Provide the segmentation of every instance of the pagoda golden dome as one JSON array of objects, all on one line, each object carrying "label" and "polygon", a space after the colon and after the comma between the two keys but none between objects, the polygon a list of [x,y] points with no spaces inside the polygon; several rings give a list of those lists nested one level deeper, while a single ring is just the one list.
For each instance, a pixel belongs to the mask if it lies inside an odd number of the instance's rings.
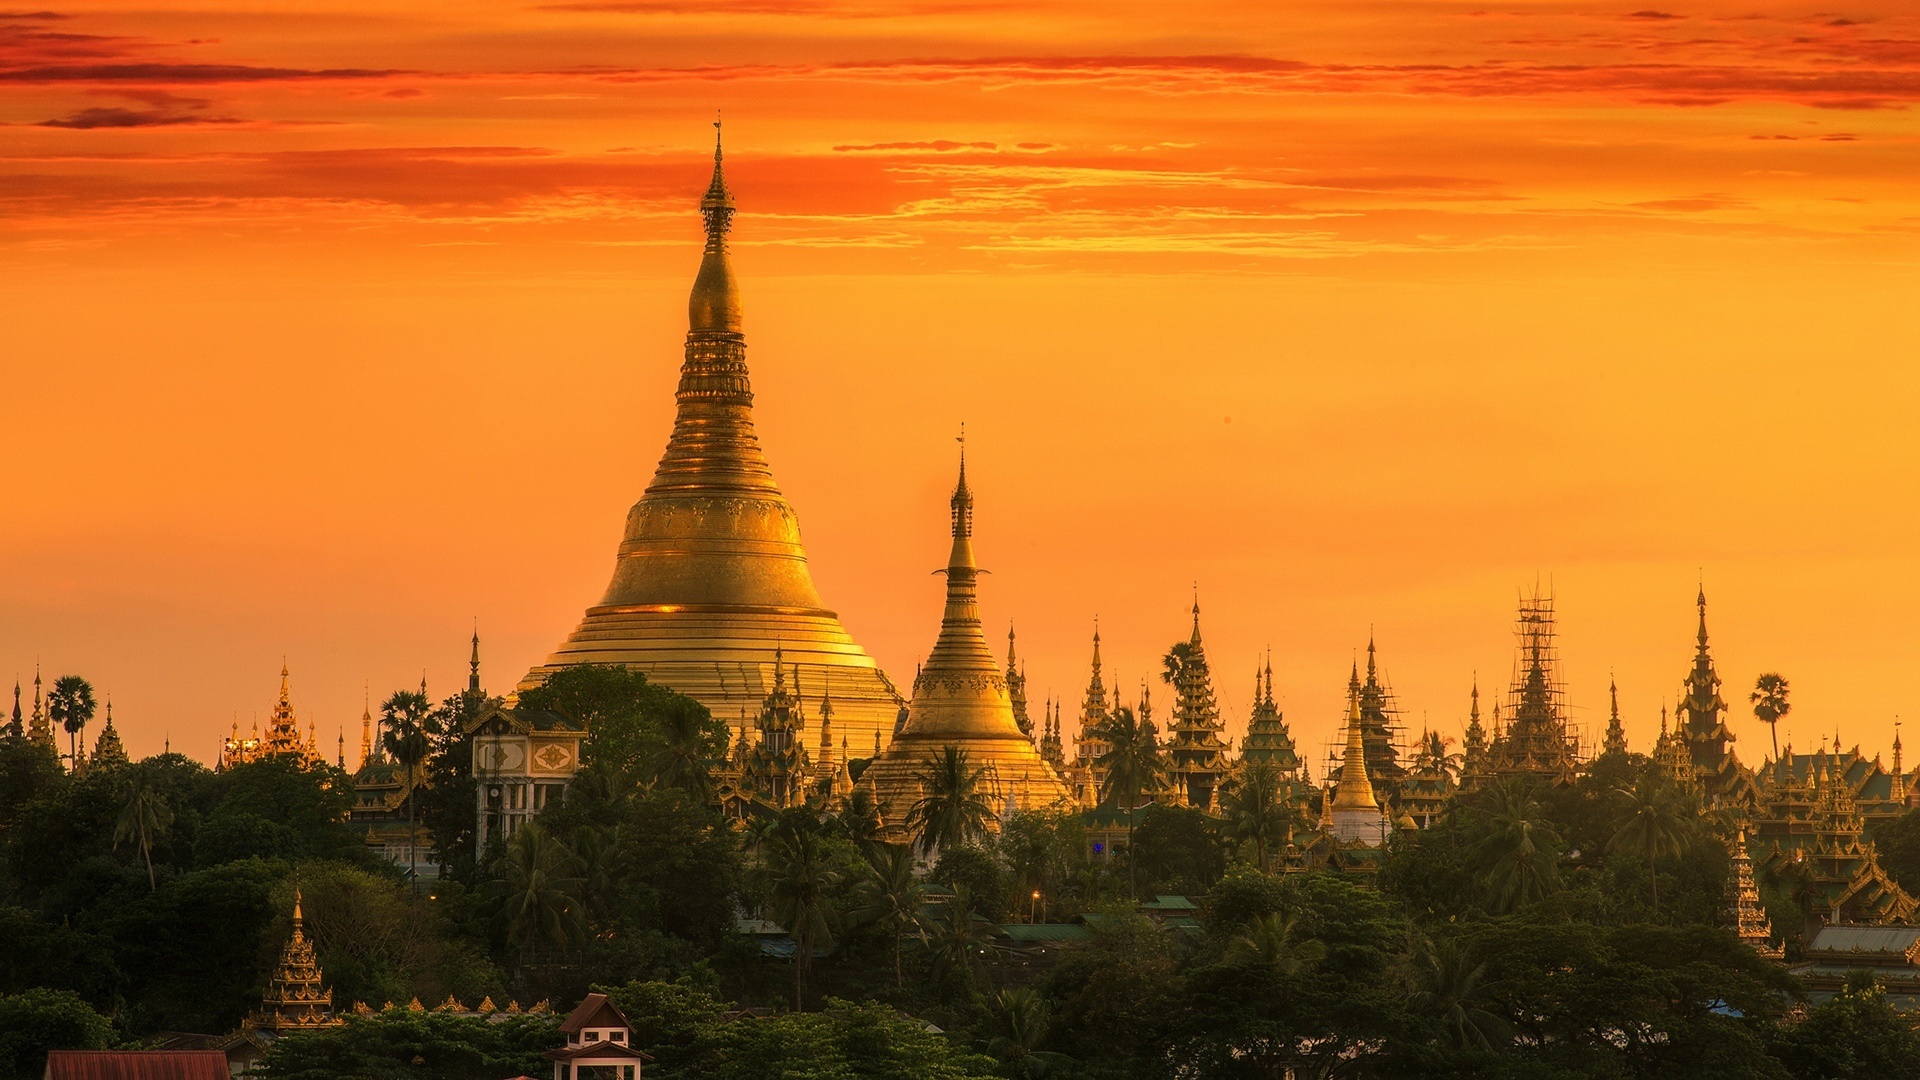
[{"label": "pagoda golden dome", "polygon": [[607,591],[568,638],[519,684],[530,688],[558,667],[589,664],[625,665],[701,702],[724,721],[757,710],[776,678],[776,652],[783,650],[787,672],[804,698],[833,689],[836,727],[860,742],[892,733],[902,701],[897,689],[821,600],[811,577],[796,514],[776,484],[755,430],[738,286],[726,245],[735,209],[716,142],[712,180],[701,205],[706,235],[702,261],[689,300],[689,324],[672,431],[651,483],[630,511]]},{"label": "pagoda golden dome", "polygon": [[988,795],[1001,816],[1015,810],[1034,810],[1072,799],[1068,785],[1019,727],[1013,711],[1008,683],[988,646],[979,615],[977,589],[979,571],[972,548],[973,497],[967,483],[963,450],[958,481],[951,502],[952,545],[946,570],[946,602],[938,638],[916,680],[905,720],[890,746],[862,773],[861,784],[871,786],[887,827],[897,831],[923,792],[920,777],[929,760],[951,746],[966,752],[971,768],[987,767]]}]

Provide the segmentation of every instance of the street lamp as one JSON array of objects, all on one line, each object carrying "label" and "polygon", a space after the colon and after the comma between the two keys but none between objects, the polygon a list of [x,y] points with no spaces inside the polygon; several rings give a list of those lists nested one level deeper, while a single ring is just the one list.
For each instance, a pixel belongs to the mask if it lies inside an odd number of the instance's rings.
[{"label": "street lamp", "polygon": [[1030,909],[1030,923],[1037,922],[1037,907],[1041,894],[1039,890],[1034,890],[1031,895],[1032,897],[1032,905]]}]

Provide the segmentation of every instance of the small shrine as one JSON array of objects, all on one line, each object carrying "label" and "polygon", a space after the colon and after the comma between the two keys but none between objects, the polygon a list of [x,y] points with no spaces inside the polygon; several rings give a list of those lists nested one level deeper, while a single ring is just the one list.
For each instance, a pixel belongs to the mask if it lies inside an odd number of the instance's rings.
[{"label": "small shrine", "polygon": [[300,894],[296,889],[292,919],[292,933],[282,953],[281,959],[265,990],[262,1008],[252,1022],[255,1029],[277,1033],[328,1028],[342,1022],[333,1015],[331,990],[322,989],[322,974],[316,962],[313,946],[304,933]]},{"label": "small shrine", "polygon": [[642,1066],[653,1058],[632,1046],[632,1028],[626,1017],[603,993],[589,993],[561,1024],[559,1030],[566,1038],[565,1045],[544,1055],[554,1062],[554,1080],[585,1080],[590,1077],[612,1080],[640,1080]]}]

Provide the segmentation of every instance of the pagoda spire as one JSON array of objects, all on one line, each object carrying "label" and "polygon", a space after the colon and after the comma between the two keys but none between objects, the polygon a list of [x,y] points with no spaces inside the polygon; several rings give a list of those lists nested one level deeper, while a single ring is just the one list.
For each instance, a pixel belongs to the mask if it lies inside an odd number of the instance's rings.
[{"label": "pagoda spire", "polygon": [[1377,811],[1379,806],[1367,773],[1359,700],[1357,695],[1350,698],[1345,751],[1334,802],[1336,809],[1369,809]]},{"label": "pagoda spire", "polygon": [[1608,727],[1603,742],[1603,753],[1627,753],[1628,747],[1619,710],[1617,682],[1610,677],[1610,715]]},{"label": "pagoda spire", "polygon": [[1045,736],[1035,733],[1032,722],[1029,716],[1026,674],[1016,655],[1014,626],[1009,622],[1007,659],[1005,669],[1011,704],[1017,723],[1022,731],[1037,741]]},{"label": "pagoda spire", "polygon": [[108,694],[105,703],[105,723],[93,752],[92,765],[96,767],[110,767],[127,764],[129,759],[114,722],[111,696]]},{"label": "pagoda spire", "polygon": [[482,694],[480,672],[480,645],[476,624],[471,641],[470,671],[468,693],[476,699]]},{"label": "pagoda spire", "polygon": [[28,735],[29,741],[37,745],[41,745],[58,755],[57,745],[53,733],[51,720],[46,711],[43,699],[43,683],[39,664],[36,660],[33,703]]},{"label": "pagoda spire", "polygon": [[17,676],[14,691],[14,701],[8,733],[9,737],[16,738],[23,738],[25,734],[21,701],[22,697],[22,685]]},{"label": "pagoda spire", "polygon": [[926,662],[926,669],[946,672],[967,671],[997,671],[994,659],[986,643],[978,609],[977,581],[979,572],[972,545],[974,498],[966,480],[964,429],[961,434],[957,482],[949,502],[952,543],[946,569],[946,600],[940,633]]},{"label": "pagoda spire", "polygon": [[254,1026],[278,1032],[332,1027],[340,1023],[332,1014],[332,992],[322,987],[322,973],[316,962],[312,944],[305,936],[300,891],[296,887],[291,922],[291,934],[282,952],[280,962],[269,979],[260,1012],[254,1019]]},{"label": "pagoda spire", "polygon": [[700,203],[700,211],[705,225],[706,239],[702,262],[689,302],[690,329],[696,332],[740,333],[741,315],[738,285],[730,263],[726,241],[735,211],[735,204],[724,179],[720,121],[715,120],[716,136],[713,171],[710,184]]},{"label": "pagoda spire", "polygon": [[1908,783],[1903,769],[1901,736],[1900,735],[1901,722],[1897,716],[1894,723],[1895,731],[1892,747],[1893,757],[1893,767],[1891,780],[1892,790],[1892,800],[1904,808],[1907,799]]}]

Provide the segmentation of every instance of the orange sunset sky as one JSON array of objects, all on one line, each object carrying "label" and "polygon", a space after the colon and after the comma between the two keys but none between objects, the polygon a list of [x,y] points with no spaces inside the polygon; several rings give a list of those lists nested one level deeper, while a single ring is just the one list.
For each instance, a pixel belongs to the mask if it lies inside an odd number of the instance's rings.
[{"label": "orange sunset sky", "polygon": [[1768,736],[1744,702],[1758,672],[1786,673],[1798,706],[1780,733],[1805,750],[1838,728],[1870,754],[1890,746],[1895,715],[1920,712],[1915,413],[1920,404],[1920,19],[1910,2],[1514,3],[1366,0],[1279,3],[887,0],[93,4],[35,0],[0,17],[0,675],[85,674],[106,694],[133,753],[175,747],[208,760],[228,725],[265,715],[286,656],[299,710],[356,754],[361,700],[427,679],[436,697],[459,687],[476,618],[491,690],[506,691],[602,593],[621,527],[666,441],[716,108],[723,110],[759,426],[777,475],[799,511],[822,595],[902,686],[936,631],[955,431],[966,422],[990,632],[1016,621],[1034,692],[1079,699],[1096,614],[1112,674],[1133,688],[1185,629],[1195,581],[1231,735],[1243,729],[1255,659],[1268,645],[1294,734],[1317,751],[1336,730],[1349,665],[1372,629],[1409,724],[1459,733],[1471,684],[1505,689],[1517,591],[1552,583],[1573,717],[1598,738],[1614,672],[1630,738],[1644,750],[1690,661],[1699,577],[1743,759],[1764,757]]}]

